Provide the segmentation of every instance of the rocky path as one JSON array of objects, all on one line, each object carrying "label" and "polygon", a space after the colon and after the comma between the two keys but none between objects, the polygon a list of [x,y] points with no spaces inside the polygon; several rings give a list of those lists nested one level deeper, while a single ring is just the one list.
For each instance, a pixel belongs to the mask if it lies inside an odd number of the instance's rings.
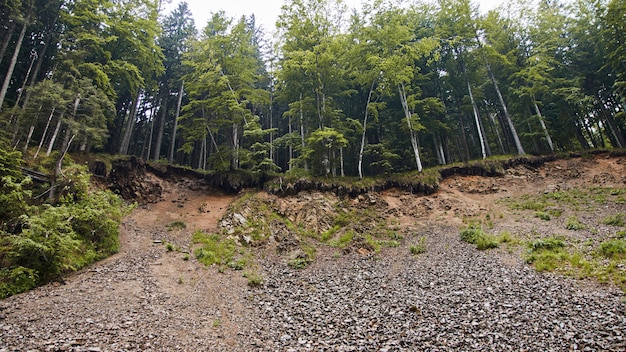
[{"label": "rocky path", "polygon": [[[492,351],[626,351],[626,295],[616,288],[535,271],[516,255],[501,251],[481,252],[459,240],[457,218],[441,219],[450,203],[464,201],[458,209],[481,213],[489,209],[497,195],[458,194],[462,179],[449,187],[452,193],[436,198],[443,207],[441,211],[431,210],[431,216],[417,224],[414,217],[404,244],[396,248],[386,248],[379,254],[339,253],[333,248],[320,248],[316,263],[302,270],[293,270],[273,254],[260,251],[257,262],[265,283],[259,288],[248,287],[240,272],[207,268],[185,254],[190,248],[190,233],[197,229],[211,230],[234,198],[183,192],[171,187],[160,202],[144,209],[136,209],[122,226],[122,252],[68,278],[65,284],[53,284],[0,301],[0,351]],[[413,257],[406,248],[422,236],[426,238],[427,252]],[[184,231],[167,231],[166,224],[183,219],[189,228]],[[423,198],[415,202],[429,209],[432,199]],[[180,247],[181,251],[167,251],[164,241]],[[404,206],[402,202],[389,198],[389,206]],[[482,204],[469,204],[481,197],[486,197]],[[524,188],[523,180],[515,176],[520,188]]]}]

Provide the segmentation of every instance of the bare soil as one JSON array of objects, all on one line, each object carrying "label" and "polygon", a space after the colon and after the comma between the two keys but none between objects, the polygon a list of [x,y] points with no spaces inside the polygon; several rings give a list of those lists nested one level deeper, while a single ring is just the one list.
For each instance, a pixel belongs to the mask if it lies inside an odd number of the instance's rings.
[{"label": "bare soil", "polygon": [[[610,284],[600,284],[590,279],[579,281],[561,275],[534,273],[517,252],[499,249],[486,254],[458,241],[458,229],[472,219],[490,220],[494,234],[505,231],[526,236],[532,233],[555,234],[600,240],[624,229],[600,225],[597,220],[619,212],[626,213],[626,205],[594,206],[588,213],[565,208],[562,216],[551,221],[542,221],[528,212],[512,210],[502,203],[504,199],[560,190],[626,186],[626,158],[593,157],[558,160],[537,168],[518,166],[507,171],[504,177],[453,176],[444,180],[435,194],[425,197],[394,189],[352,200],[352,205],[372,201],[381,213],[397,222],[407,236],[400,248],[385,249],[373,259],[372,253],[355,251],[338,257],[334,249],[320,248],[316,263],[301,271],[288,268],[285,257],[277,256],[273,247],[259,250],[257,259],[266,283],[262,288],[248,287],[240,272],[228,270],[220,274],[217,267],[205,267],[194,258],[191,237],[194,231],[216,232],[222,218],[239,195],[230,195],[194,186],[191,179],[166,180],[151,174],[144,175],[146,182],[159,185],[162,193],[156,202],[137,207],[126,219],[121,230],[121,252],[67,279],[65,285],[52,284],[0,302],[0,351],[144,351],[353,350],[561,350],[564,346],[575,351],[589,345],[591,350],[625,350],[624,331],[615,333],[608,325],[619,328],[626,326],[624,293]],[[496,266],[507,266],[523,277],[529,277],[547,287],[561,285],[566,295],[577,292],[590,301],[605,302],[619,323],[593,321],[597,333],[591,337],[601,340],[610,334],[611,340],[584,343],[583,332],[569,340],[557,333],[549,338],[541,322],[534,325],[537,332],[533,339],[547,344],[521,343],[529,336],[517,336],[512,325],[508,327],[510,344],[491,341],[474,345],[467,331],[452,345],[456,337],[451,335],[444,341],[427,334],[401,345],[399,334],[391,325],[388,331],[372,330],[391,337],[382,338],[370,331],[370,335],[353,341],[339,336],[342,328],[335,323],[325,323],[322,330],[286,332],[291,323],[287,316],[307,316],[289,311],[307,299],[301,296],[297,304],[282,296],[303,289],[312,296],[324,290],[320,285],[333,285],[333,278],[358,273],[358,281],[369,275],[380,278],[380,285],[362,297],[364,304],[380,296],[380,306],[395,295],[388,288],[409,284],[401,282],[409,267],[436,272],[436,265],[450,267],[439,279],[451,283],[458,282],[455,265],[468,265],[457,258],[465,255]],[[263,194],[286,213],[316,226],[338,200],[334,195],[306,192],[297,196],[284,198]],[[419,236],[428,236],[428,253],[417,261],[406,250]],[[425,327],[430,316],[420,297],[411,297],[410,312],[420,311],[424,320],[416,316],[410,321]],[[574,232],[565,230],[564,222],[569,214],[577,214],[583,223],[593,224],[593,230]],[[430,329],[448,324],[439,312]],[[503,294],[515,295],[514,288],[508,284],[501,288]],[[437,297],[448,297],[453,292],[443,286]],[[167,229],[175,222],[185,223],[185,229]],[[383,265],[380,275],[368,265]],[[527,302],[526,310],[543,309]],[[342,313],[329,311],[323,314],[336,315],[340,321]],[[356,289],[344,288],[356,292],[366,285],[361,282]],[[438,286],[435,278],[425,288]],[[493,314],[492,319],[501,320],[503,315]],[[594,330],[582,324],[579,330]],[[510,280],[504,273],[499,282]],[[166,243],[177,249],[168,252]],[[581,320],[589,313],[582,311]]]}]

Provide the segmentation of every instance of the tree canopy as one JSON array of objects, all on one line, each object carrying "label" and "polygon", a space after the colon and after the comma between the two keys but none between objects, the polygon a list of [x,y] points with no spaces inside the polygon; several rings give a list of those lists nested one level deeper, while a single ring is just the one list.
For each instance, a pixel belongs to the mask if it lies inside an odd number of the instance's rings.
[{"label": "tree canopy", "polygon": [[593,148],[620,148],[626,146],[626,97],[625,0],[548,0],[542,1],[518,0],[485,13],[471,0],[412,1],[368,0],[358,9],[350,9],[340,0],[289,0],[282,8],[273,35],[259,27],[253,15],[233,19],[223,12],[215,11],[206,23],[196,24],[185,1],[166,14],[157,0],[25,0],[1,2],[0,51],[0,139],[4,148],[45,150],[119,153],[209,170],[245,169],[256,173],[309,172],[315,175],[365,177],[487,157],[496,154],[550,153]]}]

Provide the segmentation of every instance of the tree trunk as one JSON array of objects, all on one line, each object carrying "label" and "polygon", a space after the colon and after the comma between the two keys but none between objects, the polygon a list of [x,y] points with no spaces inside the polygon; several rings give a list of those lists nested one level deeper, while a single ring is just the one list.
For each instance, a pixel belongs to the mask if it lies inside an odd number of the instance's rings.
[{"label": "tree trunk", "polygon": [[[289,152],[287,166],[288,166],[288,170],[291,170],[292,168],[293,152],[293,146],[291,142],[289,144]],[[289,116],[288,119],[288,132],[291,137],[292,132],[293,134],[292,127],[292,123],[291,116]]]},{"label": "tree trunk", "polygon": [[239,148],[240,144],[239,139],[239,126],[237,123],[233,123],[232,128],[233,151],[233,155],[231,167],[233,169],[237,169],[239,166]]},{"label": "tree trunk", "polygon": [[164,131],[165,121],[167,114],[167,107],[169,100],[169,94],[168,92],[163,101],[162,109],[159,120],[159,129],[156,137],[157,137],[154,148],[153,153],[153,161],[158,161],[160,156],[161,147]]},{"label": "tree trunk", "polygon": [[33,158],[37,158],[38,155],[40,151],[46,137],[49,126],[54,114],[56,108],[53,108],[50,114],[43,132],[36,152]]},{"label": "tree trunk", "polygon": [[9,26],[7,30],[7,35],[6,35],[1,48],[0,49],[0,63],[3,61],[6,51],[11,40],[12,35],[15,28],[16,22],[15,20],[11,20]]},{"label": "tree trunk", "polygon": [[[69,146],[71,138],[73,139],[72,132],[71,124],[67,122],[67,126],[64,139],[63,140],[60,150],[63,151],[70,147]],[[78,95],[75,99],[73,110],[68,122],[73,121],[75,117],[81,101],[80,95]]]},{"label": "tree trunk", "polygon": [[73,141],[74,135],[72,135],[68,140],[65,147],[57,160],[57,162],[53,172],[51,176],[49,193],[48,194],[48,203],[55,203],[57,199],[57,194],[56,190],[57,186],[56,182],[58,177],[62,170],[62,163],[65,156],[68,151],[72,141]]},{"label": "tree trunk", "polygon": [[46,154],[47,157],[51,154],[53,147],[60,131],[60,129],[64,115],[64,113],[62,113],[58,120],[56,125],[55,130],[48,145],[47,151]]},{"label": "tree trunk", "polygon": [[459,114],[459,120],[461,132],[460,134],[462,143],[463,143],[463,149],[464,150],[460,151],[461,156],[464,160],[463,161],[470,161],[469,146],[467,139],[465,128],[463,120],[463,114]]},{"label": "tree trunk", "polygon": [[18,38],[14,52],[6,74],[4,82],[0,91],[0,112],[2,109],[6,95],[17,61],[20,50],[26,33],[26,30],[29,24],[30,19],[26,19],[23,24],[22,29]]},{"label": "tree trunk", "polygon": [[152,146],[155,123],[156,118],[155,117],[155,112],[158,111],[158,105],[160,105],[160,101],[157,105],[157,99],[155,96],[154,101],[154,105],[152,106],[150,126],[150,131],[148,140],[147,144],[147,148],[145,154],[145,159],[149,161],[151,154],[152,150]]},{"label": "tree trunk", "polygon": [[499,127],[495,119],[495,113],[490,113],[489,115],[493,130],[495,131],[498,141],[499,146],[502,154],[506,153],[503,143],[502,139],[499,132]]},{"label": "tree trunk", "polygon": [[119,150],[119,154],[123,155],[127,155],[128,153],[130,142],[132,135],[134,127],[138,109],[139,102],[141,95],[141,88],[138,88],[137,95],[131,107],[128,118],[125,123],[123,129],[124,133],[122,139]]},{"label": "tree trunk", "polygon": [[613,117],[613,112],[606,109],[603,101],[600,97],[600,105],[601,103],[600,109],[605,118],[610,131],[614,138],[615,139],[616,147],[620,148],[624,148],[626,145],[626,140],[623,135],[619,130],[616,123]]},{"label": "tree trunk", "polygon": [[340,147],[340,173],[341,177],[343,177],[345,176],[344,167],[344,146]]},{"label": "tree trunk", "polygon": [[554,152],[554,147],[553,142],[546,126],[542,115],[538,105],[534,99],[533,97],[533,102],[535,110],[539,118],[540,124],[545,136],[549,146],[551,152]]},{"label": "tree trunk", "polygon": [[584,150],[590,149],[589,148],[589,144],[587,140],[585,138],[583,134],[583,130],[578,121],[574,119],[574,123],[576,128],[576,136],[579,143],[583,149]]},{"label": "tree trunk", "polygon": [[500,103],[502,107],[505,118],[511,132],[517,151],[519,155],[526,155],[522,145],[511,118],[507,107],[500,90],[497,82],[490,66],[489,62],[485,59],[485,62],[490,80],[491,80],[498,97]]},{"label": "tree trunk", "polygon": [[417,166],[418,172],[422,172],[422,166],[421,159],[419,151],[419,145],[416,133],[413,128],[411,112],[410,112],[407,100],[406,95],[404,84],[400,84],[398,87],[401,101],[404,111],[405,117],[407,121],[410,134],[411,142],[413,149]]},{"label": "tree trunk", "polygon": [[182,81],[180,87],[178,99],[177,106],[172,133],[168,160],[171,165],[174,159],[175,146],[176,142],[176,136],[178,124],[178,119],[180,115],[183,94],[184,92],[184,81]]},{"label": "tree trunk", "polygon": [[[304,124],[303,107],[302,94],[300,94],[300,126],[301,144],[304,151],[305,145],[305,131]],[[304,169],[308,171],[308,164],[306,160],[304,162]]]},{"label": "tree trunk", "polygon": [[358,166],[359,178],[361,179],[363,178],[362,163],[364,150],[364,146],[366,141],[366,134],[368,117],[369,107],[375,84],[376,80],[375,78],[374,80],[368,94],[364,116],[363,125],[363,131],[361,140],[361,144],[359,152],[358,161]]},{"label": "tree trunk", "polygon": [[[58,18],[56,16],[46,38],[44,45],[38,57],[36,66],[28,84],[28,86],[32,88],[36,83],[44,60],[45,54],[53,37],[53,32],[52,28],[54,28],[57,22]],[[31,97],[32,92],[29,88],[26,92],[22,106],[24,110],[25,109]]]},{"label": "tree trunk", "polygon": [[270,128],[269,140],[270,148],[269,153],[269,157],[272,161],[272,162],[276,163],[274,152],[274,142],[273,121],[273,86],[274,85],[270,86],[270,95],[269,116],[269,130]]},{"label": "tree trunk", "polygon": [[485,145],[485,139],[483,135],[482,127],[479,115],[477,106],[474,99],[469,80],[466,78],[468,92],[472,106],[477,129],[481,147],[482,159],[486,159],[487,155]]}]

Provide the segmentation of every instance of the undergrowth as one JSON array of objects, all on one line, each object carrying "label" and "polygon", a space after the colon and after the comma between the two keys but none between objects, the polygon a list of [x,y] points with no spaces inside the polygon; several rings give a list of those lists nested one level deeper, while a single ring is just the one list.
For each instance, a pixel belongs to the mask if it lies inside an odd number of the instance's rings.
[{"label": "undergrowth", "polygon": [[480,224],[474,222],[471,223],[465,228],[460,231],[460,236],[462,241],[475,245],[477,249],[482,250],[493,248],[497,248],[499,245],[498,237],[485,233]]},{"label": "undergrowth", "polygon": [[525,258],[527,262],[531,264],[539,271],[554,271],[580,278],[594,278],[601,282],[612,282],[626,291],[626,240],[619,238],[603,241],[597,247],[587,246],[581,249],[567,242],[564,237],[554,236],[552,237],[535,239],[528,242]]},{"label": "undergrowth", "polygon": [[[90,175],[84,166],[75,164],[68,158],[64,161],[62,174],[58,180],[56,197],[44,203],[50,184],[34,185],[28,177],[23,177],[19,168],[22,162],[20,153],[0,149],[0,176],[2,183],[0,190],[0,201],[3,205],[0,210],[0,291],[0,298],[23,292],[42,284],[55,280],[61,280],[64,275],[77,270],[117,252],[119,248],[119,228],[122,218],[131,208],[124,205],[119,197],[111,192],[93,189],[90,183]],[[50,163],[49,159],[42,159],[42,163]]]}]

